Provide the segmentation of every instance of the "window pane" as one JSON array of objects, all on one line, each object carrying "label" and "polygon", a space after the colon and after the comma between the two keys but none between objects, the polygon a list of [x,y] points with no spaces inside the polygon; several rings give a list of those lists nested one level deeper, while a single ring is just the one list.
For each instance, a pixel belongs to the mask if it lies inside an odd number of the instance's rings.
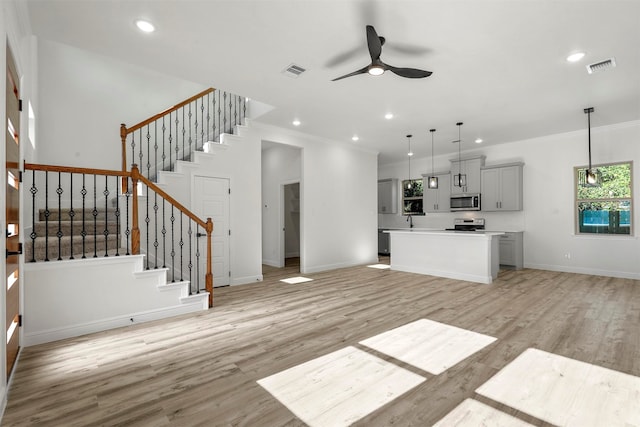
[{"label": "window pane", "polygon": [[[588,199],[631,198],[631,163],[625,163],[623,164],[602,165],[595,167],[602,175],[602,185],[598,187],[587,187],[577,184],[577,199],[581,200]],[[578,168],[578,174],[582,173],[588,168]]]},{"label": "window pane", "polygon": [[585,233],[620,234],[630,234],[631,218],[631,200],[622,200],[619,201],[578,202],[579,233]]}]

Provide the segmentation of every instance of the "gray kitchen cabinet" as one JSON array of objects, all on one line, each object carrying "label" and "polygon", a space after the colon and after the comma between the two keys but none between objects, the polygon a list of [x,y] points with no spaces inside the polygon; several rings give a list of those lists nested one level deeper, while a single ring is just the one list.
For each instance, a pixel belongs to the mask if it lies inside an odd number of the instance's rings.
[{"label": "gray kitchen cabinet", "polygon": [[393,214],[397,213],[398,193],[398,180],[394,178],[378,180],[378,213],[383,214]]},{"label": "gray kitchen cabinet", "polygon": [[513,163],[515,164],[501,165],[482,168],[481,173],[482,211],[517,211],[522,210],[523,167],[523,163]]},{"label": "gray kitchen cabinet", "polygon": [[[450,183],[451,194],[462,194],[467,193],[472,194],[481,192],[481,177],[480,173],[481,169],[484,165],[485,160],[485,156],[478,156],[460,160],[455,159],[451,160],[451,185]],[[454,176],[459,173],[466,175],[466,185],[460,187],[454,185]]]},{"label": "gray kitchen cabinet", "polygon": [[505,232],[505,234],[499,236],[499,259],[500,265],[512,266],[518,269],[523,269],[523,232]]},{"label": "gray kitchen cabinet", "polygon": [[438,173],[434,174],[438,179],[438,189],[428,189],[428,177],[431,175],[423,174],[425,184],[423,210],[429,213],[446,212],[450,212],[451,180],[451,175],[449,171],[445,173]]}]

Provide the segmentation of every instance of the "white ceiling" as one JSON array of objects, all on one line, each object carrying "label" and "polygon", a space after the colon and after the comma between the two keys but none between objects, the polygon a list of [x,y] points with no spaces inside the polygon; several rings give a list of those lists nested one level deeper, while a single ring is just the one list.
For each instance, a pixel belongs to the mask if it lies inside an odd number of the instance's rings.
[{"label": "white ceiling", "polygon": [[[436,155],[456,151],[457,122],[462,120],[462,150],[476,148],[473,139],[482,137],[486,146],[587,128],[584,107],[593,106],[592,127],[640,119],[640,1],[524,0],[341,1],[271,0],[242,1],[143,0],[28,0],[32,29],[36,35],[138,64],[192,81],[238,93],[276,107],[259,121],[291,128],[294,117],[302,121],[299,131],[378,150],[381,164],[406,158],[406,134],[413,134],[412,144],[417,157],[430,153],[429,128],[436,128]],[[380,59],[392,65],[430,70],[434,75],[425,79],[405,79],[388,72],[379,77],[361,75],[334,82],[334,78],[370,64],[364,27],[372,24],[387,40]],[[615,56],[618,67],[605,72],[588,75],[584,65]],[[134,25],[135,18],[148,18],[158,30],[150,35],[140,33]],[[292,62],[308,70],[296,80],[281,73]],[[580,49],[587,54],[582,62],[571,64],[565,61],[566,55]],[[385,112],[394,112],[394,120],[384,120]],[[355,133],[361,138],[357,143],[350,140]]]}]

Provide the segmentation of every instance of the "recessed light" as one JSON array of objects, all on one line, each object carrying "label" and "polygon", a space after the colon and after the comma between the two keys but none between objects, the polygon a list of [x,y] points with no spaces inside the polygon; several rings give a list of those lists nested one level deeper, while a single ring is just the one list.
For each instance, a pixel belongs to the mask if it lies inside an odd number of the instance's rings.
[{"label": "recessed light", "polygon": [[395,116],[391,113],[388,113],[384,115],[385,119],[389,120],[393,118]]},{"label": "recessed light", "polygon": [[148,21],[144,20],[137,20],[135,23],[138,28],[142,31],[146,33],[150,33],[156,30],[153,24]]},{"label": "recessed light", "polygon": [[476,143],[478,144],[483,142],[484,141],[480,138],[478,138],[475,140],[475,144]]},{"label": "recessed light", "polygon": [[577,62],[584,58],[585,54],[584,52],[575,52],[566,57],[566,60],[569,62]]},{"label": "recessed light", "polygon": [[296,119],[294,120],[293,120],[292,124],[295,126],[300,126],[301,122],[297,119]]},{"label": "recessed light", "polygon": [[352,138],[352,141],[358,141],[359,139],[360,138],[356,135],[355,134]]},{"label": "recessed light", "polygon": [[411,151],[406,154],[411,157],[412,156],[415,154]]}]

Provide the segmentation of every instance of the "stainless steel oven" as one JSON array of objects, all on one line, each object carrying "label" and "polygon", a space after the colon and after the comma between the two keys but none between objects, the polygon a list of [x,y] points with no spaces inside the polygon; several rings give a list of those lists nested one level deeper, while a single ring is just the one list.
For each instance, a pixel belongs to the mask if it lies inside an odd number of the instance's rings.
[{"label": "stainless steel oven", "polygon": [[457,194],[451,195],[450,200],[450,211],[479,211],[481,208],[481,198],[479,192],[474,194]]}]

